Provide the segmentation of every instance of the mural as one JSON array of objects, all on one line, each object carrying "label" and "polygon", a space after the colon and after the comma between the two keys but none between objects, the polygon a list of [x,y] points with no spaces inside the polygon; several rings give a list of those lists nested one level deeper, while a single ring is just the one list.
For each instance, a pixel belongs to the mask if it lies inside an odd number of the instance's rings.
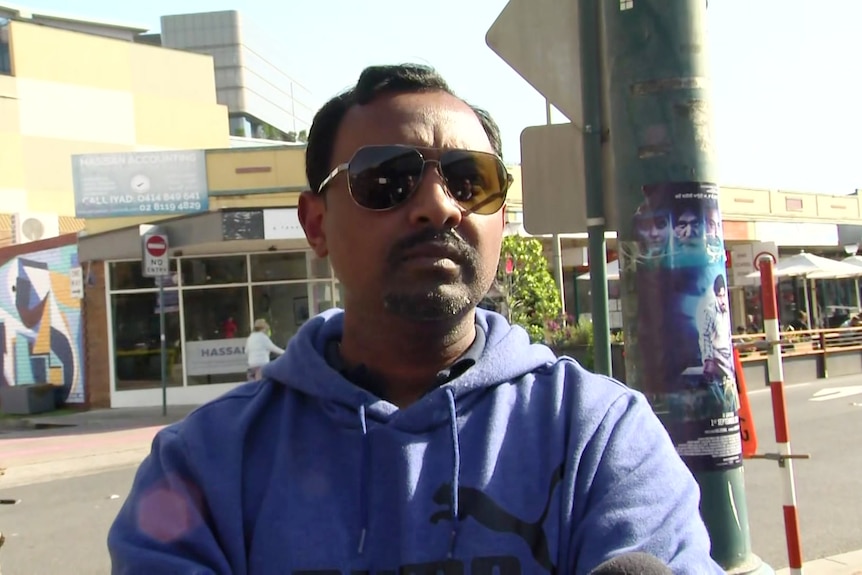
[{"label": "mural", "polygon": [[49,383],[56,386],[58,399],[66,403],[83,403],[85,398],[83,358],[83,328],[81,324],[81,300],[72,296],[70,270],[78,267],[77,246],[73,244],[14,257],[0,264],[0,385],[20,385],[36,383]]}]

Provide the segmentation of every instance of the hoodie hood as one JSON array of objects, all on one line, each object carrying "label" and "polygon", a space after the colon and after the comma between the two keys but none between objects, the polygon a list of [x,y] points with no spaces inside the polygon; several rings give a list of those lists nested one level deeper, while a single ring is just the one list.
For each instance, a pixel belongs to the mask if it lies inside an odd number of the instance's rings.
[{"label": "hoodie hood", "polygon": [[357,555],[363,556],[370,525],[371,447],[370,434],[376,425],[413,434],[426,433],[445,424],[449,426],[450,470],[449,513],[452,527],[449,538],[447,557],[452,558],[458,543],[461,524],[459,517],[459,488],[461,477],[461,441],[458,421],[459,415],[469,411],[484,395],[484,391],[502,384],[516,384],[520,378],[542,366],[553,363],[556,358],[547,347],[530,343],[527,333],[520,327],[512,326],[500,315],[481,309],[476,310],[476,327],[485,333],[485,345],[474,365],[456,378],[432,390],[410,406],[402,409],[349,382],[325,360],[327,343],[342,336],[344,311],[335,309],[317,316],[305,324],[290,342],[285,354],[265,369],[264,376],[304,394],[318,399],[323,410],[337,425],[361,429],[360,466],[360,528],[357,538]]},{"label": "hoodie hood", "polygon": [[482,395],[483,390],[505,383],[516,383],[518,379],[542,366],[553,364],[557,357],[545,346],[531,343],[525,330],[518,326],[512,326],[500,315],[484,309],[476,309],[476,326],[485,332],[485,345],[476,364],[455,379],[433,390],[409,407],[402,409],[351,383],[326,362],[325,353],[327,343],[342,336],[344,313],[341,309],[331,309],[309,320],[290,341],[285,354],[267,366],[264,373],[266,377],[319,400],[331,417],[341,424],[351,427],[359,426],[357,414],[362,408],[365,418],[372,422],[390,425],[407,432],[422,432],[446,423],[450,418],[450,396],[456,405],[459,414],[469,409]]}]

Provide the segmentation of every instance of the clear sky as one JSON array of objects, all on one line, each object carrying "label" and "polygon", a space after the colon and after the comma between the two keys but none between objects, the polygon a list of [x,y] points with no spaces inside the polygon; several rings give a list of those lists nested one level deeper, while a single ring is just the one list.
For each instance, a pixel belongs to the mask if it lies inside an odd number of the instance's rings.
[{"label": "clear sky", "polygon": [[[861,0],[710,0],[708,12],[709,42],[720,180],[721,184],[843,194],[862,187],[862,115],[857,101],[862,93],[862,44],[858,40],[862,9]],[[518,162],[521,129],[545,122],[544,99],[484,44],[485,32],[506,4],[506,0],[437,0],[432,3],[401,0],[156,0],[123,3],[117,0],[23,0],[28,9],[57,11],[77,16],[138,25],[158,31],[160,15],[236,9],[266,32],[277,50],[281,67],[322,101],[351,84],[365,65],[411,61],[434,65],[462,97],[489,110],[502,127],[506,160]]]}]

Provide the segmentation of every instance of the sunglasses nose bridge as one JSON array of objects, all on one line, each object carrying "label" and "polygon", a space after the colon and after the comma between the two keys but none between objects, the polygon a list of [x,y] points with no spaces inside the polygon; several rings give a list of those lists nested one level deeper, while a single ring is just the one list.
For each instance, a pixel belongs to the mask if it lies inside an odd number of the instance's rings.
[{"label": "sunglasses nose bridge", "polygon": [[442,170],[442,166],[440,161],[436,159],[423,159],[423,163],[422,168],[420,175],[420,180],[427,175],[427,171],[430,165],[432,170],[436,172],[439,177],[445,182],[445,177]]},{"label": "sunglasses nose bridge", "polygon": [[426,174],[425,170],[430,166],[434,170],[441,181],[442,186],[446,196],[448,199],[462,214],[468,212],[457,200],[450,187],[449,181],[443,171],[443,163],[438,159],[424,159],[423,172],[420,178],[420,186],[422,179]]}]

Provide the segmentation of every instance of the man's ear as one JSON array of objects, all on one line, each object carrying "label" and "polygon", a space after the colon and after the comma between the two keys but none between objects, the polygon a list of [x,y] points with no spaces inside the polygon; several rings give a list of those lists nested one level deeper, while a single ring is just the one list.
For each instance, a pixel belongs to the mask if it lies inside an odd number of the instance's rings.
[{"label": "man's ear", "polygon": [[328,250],[324,225],[324,220],[326,212],[326,208],[325,201],[322,196],[308,190],[301,193],[299,199],[297,212],[299,221],[305,233],[308,243],[318,257],[321,258],[328,256]]}]

